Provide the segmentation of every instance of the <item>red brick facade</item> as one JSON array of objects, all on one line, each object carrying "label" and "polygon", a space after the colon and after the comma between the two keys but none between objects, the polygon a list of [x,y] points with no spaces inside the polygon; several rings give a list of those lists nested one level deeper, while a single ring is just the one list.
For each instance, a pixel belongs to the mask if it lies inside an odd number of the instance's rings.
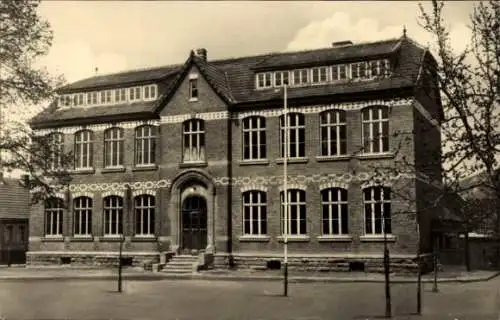
[{"label": "red brick facade", "polygon": [[[267,260],[280,257],[283,251],[280,214],[280,193],[283,181],[283,162],[280,158],[279,117],[283,101],[278,99],[269,103],[268,107],[251,108],[231,106],[206,78],[204,70],[193,64],[179,79],[177,86],[157,115],[156,158],[155,165],[145,168],[136,167],[134,163],[134,130],[143,120],[130,124],[132,118],[108,124],[124,128],[124,169],[110,171],[103,169],[103,129],[90,125],[87,129],[94,130],[92,171],[74,175],[70,191],[64,200],[69,204],[63,214],[63,231],[61,237],[45,237],[45,220],[43,203],[33,207],[30,222],[30,244],[28,259],[31,263],[60,263],[60,257],[71,257],[71,263],[108,263],[117,253],[119,244],[116,239],[103,236],[103,199],[105,195],[119,195],[124,197],[123,214],[124,255],[132,257],[135,263],[145,260],[157,260],[162,252],[178,252],[183,248],[182,221],[182,207],[185,199],[191,195],[201,196],[206,202],[206,246],[203,251],[215,253],[215,265],[222,268],[231,259],[239,266],[264,265]],[[369,268],[376,269],[380,266],[383,244],[382,237],[366,237],[363,195],[363,187],[368,183],[375,167],[385,167],[404,156],[419,165],[424,162],[428,149],[439,150],[439,130],[431,128],[432,136],[419,129],[431,122],[422,115],[422,110],[433,110],[432,101],[420,99],[402,91],[400,95],[394,93],[375,95],[361,99],[354,97],[340,101],[336,98],[322,97],[320,105],[317,99],[289,101],[290,112],[303,112],[305,120],[305,157],[288,163],[289,188],[304,189],[306,196],[306,236],[288,239],[292,266],[310,265],[306,261],[330,270],[347,270],[349,261],[366,261]],[[392,234],[388,237],[392,256],[401,265],[409,264],[416,255],[419,243],[415,211],[419,212],[420,201],[403,199],[397,195],[402,192],[414,199],[426,192],[426,185],[411,175],[404,175],[383,182],[397,192],[391,198]],[[363,143],[361,113],[364,107],[387,105],[389,110],[389,154],[363,156],[361,151]],[[328,109],[325,105],[345,110],[347,131],[347,155],[331,159],[321,157],[320,138],[320,112]],[[322,215],[321,190],[330,187],[346,188],[348,193],[348,235],[341,237],[325,237],[322,233]],[[267,234],[257,237],[243,237],[243,210],[242,193],[249,190],[260,190],[267,194]],[[253,114],[264,116],[266,120],[266,159],[262,161],[243,161],[242,119]],[[204,118],[205,146],[205,163],[183,163],[183,121],[192,118]],[[155,196],[154,238],[136,237],[134,230],[135,216],[132,196],[146,191]],[[73,236],[74,220],[72,199],[84,193],[92,198],[92,235],[84,239]],[[430,219],[433,212],[424,211],[420,219],[420,236],[424,241],[421,246],[425,253],[429,248]],[[73,150],[75,129],[68,126],[56,129],[63,132],[65,150]],[[197,101],[189,101],[189,77],[192,73],[199,75]],[[439,163],[429,168],[422,165],[420,170],[434,180],[439,178]],[[402,144],[400,132],[414,132],[410,139]]]}]

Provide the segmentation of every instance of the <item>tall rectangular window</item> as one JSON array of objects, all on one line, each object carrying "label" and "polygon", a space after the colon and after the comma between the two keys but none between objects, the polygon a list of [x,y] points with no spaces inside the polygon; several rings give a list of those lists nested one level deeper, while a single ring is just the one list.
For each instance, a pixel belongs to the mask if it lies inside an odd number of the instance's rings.
[{"label": "tall rectangular window", "polygon": [[192,100],[197,100],[198,98],[198,79],[189,79],[189,99]]},{"label": "tall rectangular window", "polygon": [[86,130],[75,133],[75,155],[74,153],[75,159],[75,169],[87,169],[92,168],[93,156],[93,132]]},{"label": "tall rectangular window", "polygon": [[287,208],[287,235],[307,235],[306,204],[306,196],[305,191],[301,190],[294,189],[290,189],[286,200],[284,196],[284,192],[280,192],[281,202],[281,216],[282,234],[286,233],[285,232],[285,199],[288,205]]},{"label": "tall rectangular window", "polygon": [[58,198],[50,198],[45,201],[45,236],[62,236],[63,231],[63,201]]},{"label": "tall rectangular window", "polygon": [[330,188],[321,191],[322,205],[322,231],[323,235],[337,235],[348,234],[348,213],[347,190],[339,188]]},{"label": "tall rectangular window", "polygon": [[54,170],[61,169],[62,167],[62,159],[64,148],[64,136],[62,133],[56,132],[50,134],[51,152],[51,169]]},{"label": "tall rectangular window", "polygon": [[136,129],[135,141],[136,163],[137,166],[142,166],[151,165],[155,164],[156,134],[156,128],[153,126],[142,126],[137,128]]},{"label": "tall rectangular window", "polygon": [[266,159],[266,119],[263,117],[252,117],[254,116],[243,119],[243,159],[247,160]]},{"label": "tall rectangular window", "polygon": [[118,196],[109,196],[104,198],[104,207],[103,205],[104,213],[104,236],[112,236],[121,235],[123,232],[123,198]]},{"label": "tall rectangular window", "polygon": [[[305,124],[304,115],[299,113],[289,113],[287,126],[288,130],[287,145],[287,158],[296,158],[305,156]],[[280,118],[280,130],[281,152],[281,157],[284,158],[285,154],[285,118],[283,114]]]},{"label": "tall rectangular window", "polygon": [[123,143],[124,145],[123,136],[123,129],[119,128],[109,128],[104,133],[104,152],[105,160],[104,167],[118,167],[123,166],[123,158],[124,150]]},{"label": "tall rectangular window", "polygon": [[200,119],[192,119],[184,122],[183,127],[184,131],[183,132],[184,145],[183,160],[185,162],[205,162],[205,140],[204,121]]},{"label": "tall rectangular window", "polygon": [[391,192],[390,188],[384,187],[371,187],[363,189],[364,199],[365,227],[365,233],[368,235],[377,235],[390,234],[392,233],[391,220]]},{"label": "tall rectangular window", "polygon": [[320,124],[321,146],[321,156],[337,156],[346,154],[346,131],[346,115],[344,110],[331,110],[330,111],[326,111],[320,114]]},{"label": "tall rectangular window", "polygon": [[141,195],[136,197],[135,198],[135,213],[136,223],[135,232],[136,236],[150,236],[154,235],[155,231],[155,197],[148,195]]},{"label": "tall rectangular window", "polygon": [[374,107],[369,107],[362,110],[362,124],[363,128],[362,132],[364,149],[363,153],[380,153],[389,151],[389,126],[388,107],[384,106],[372,106]]},{"label": "tall rectangular window", "polygon": [[261,191],[252,190],[243,193],[243,235],[265,235],[267,232],[267,206],[266,193]]},{"label": "tall rectangular window", "polygon": [[92,233],[92,198],[86,197],[78,197],[74,199],[74,236],[90,236]]}]

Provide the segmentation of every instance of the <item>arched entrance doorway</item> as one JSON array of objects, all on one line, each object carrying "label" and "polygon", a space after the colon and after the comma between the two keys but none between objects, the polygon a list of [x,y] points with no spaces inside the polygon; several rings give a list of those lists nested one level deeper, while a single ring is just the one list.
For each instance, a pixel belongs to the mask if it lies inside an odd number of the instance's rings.
[{"label": "arched entrance doorway", "polygon": [[205,198],[197,195],[185,197],[182,203],[181,227],[182,237],[181,245],[182,251],[189,253],[194,250],[198,251],[206,249],[207,243],[207,204]]}]

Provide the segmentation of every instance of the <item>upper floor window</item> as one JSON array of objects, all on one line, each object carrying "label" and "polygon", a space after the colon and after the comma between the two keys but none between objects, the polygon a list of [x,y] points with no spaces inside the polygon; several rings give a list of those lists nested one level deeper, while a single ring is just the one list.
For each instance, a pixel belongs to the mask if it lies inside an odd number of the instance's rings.
[{"label": "upper floor window", "polygon": [[[286,139],[287,158],[305,157],[305,124],[304,115],[299,113],[288,113],[288,123],[285,124],[285,118],[284,115],[280,116],[280,130],[281,152],[281,157],[285,158],[285,141]],[[285,125],[287,126],[288,130],[288,136],[285,136]]]},{"label": "upper floor window", "polygon": [[[281,214],[282,234],[286,233],[285,232],[285,218],[287,222],[287,235],[306,235],[307,231],[306,208],[306,195],[305,191],[296,189],[289,189],[287,198],[286,200],[284,196],[284,192],[280,192],[281,204]],[[285,202],[287,203],[287,207],[286,218],[285,216]]]},{"label": "upper floor window", "polygon": [[389,128],[388,107],[382,106],[376,106],[363,109],[362,112],[362,130],[364,153],[374,153],[389,152]]},{"label": "upper floor window", "polygon": [[136,128],[135,140],[136,162],[136,166],[147,165],[151,165],[155,163],[156,136],[156,127],[147,125],[149,126],[143,126]]},{"label": "upper floor window", "polygon": [[293,85],[304,85],[309,83],[309,70],[307,69],[299,69],[293,71]]},{"label": "upper floor window", "polygon": [[368,235],[372,235],[391,234],[392,230],[391,225],[391,192],[390,188],[384,187],[368,187],[363,190],[364,198],[365,228],[365,233]]},{"label": "upper floor window", "polygon": [[328,81],[328,68],[326,67],[315,67],[317,68],[312,68],[311,73],[311,83],[323,83]]},{"label": "upper floor window", "polygon": [[337,235],[348,234],[348,209],[347,190],[339,188],[330,188],[321,191],[322,205],[322,231],[323,235]]},{"label": "upper floor window", "polygon": [[110,104],[113,102],[112,98],[113,91],[111,90],[100,91],[100,103],[103,104]]},{"label": "upper floor window", "polygon": [[78,93],[80,94],[74,94],[73,97],[73,105],[78,106],[84,105],[85,103],[85,95],[82,93]]},{"label": "upper floor window", "polygon": [[129,101],[138,101],[142,99],[142,94],[141,96],[142,90],[142,88],[140,87],[133,87],[128,89],[129,91]]},{"label": "upper floor window", "polygon": [[115,102],[126,102],[127,100],[127,89],[125,88],[115,89]]},{"label": "upper floor window", "polygon": [[274,75],[270,72],[266,72],[264,73],[258,73],[257,76],[257,88],[268,88],[272,87],[272,75]]},{"label": "upper floor window", "polygon": [[150,85],[144,86],[144,100],[152,100],[156,99],[157,95],[157,86],[154,84]]},{"label": "upper floor window", "polygon": [[78,197],[74,199],[74,236],[90,236],[92,233],[92,202],[93,202],[92,198],[86,197]]},{"label": "upper floor window", "polygon": [[192,100],[197,100],[198,98],[198,79],[196,78],[191,78],[193,79],[189,79],[189,99]]},{"label": "upper floor window", "polygon": [[104,131],[104,157],[105,161],[104,166],[107,167],[116,167],[123,166],[123,158],[124,150],[123,143],[124,145],[123,136],[123,129],[119,128],[111,128]]},{"label": "upper floor window", "polygon": [[383,60],[376,60],[370,61],[370,65],[371,77],[384,76],[386,76],[389,71],[389,62],[388,58]]},{"label": "upper floor window", "polygon": [[140,236],[154,235],[155,229],[155,197],[148,195],[141,195],[136,197],[135,198],[135,235]]},{"label": "upper floor window", "polygon": [[274,73],[274,86],[278,87],[286,85],[289,85],[289,71],[280,71]]},{"label": "upper floor window", "polygon": [[87,105],[97,105],[98,103],[98,92],[87,92]]},{"label": "upper floor window", "polygon": [[266,159],[266,119],[263,117],[256,117],[253,116],[243,119],[243,159],[247,160]]},{"label": "upper floor window", "polygon": [[265,192],[252,190],[243,193],[243,235],[265,235],[267,232],[267,205],[266,194]]},{"label": "upper floor window", "polygon": [[184,141],[183,162],[205,162],[205,140],[204,121],[200,119],[192,119],[184,122],[183,127],[183,137]]},{"label": "upper floor window", "polygon": [[104,198],[104,207],[103,205],[104,213],[104,236],[122,235],[123,231],[123,198],[118,196],[109,196]]},{"label": "upper floor window", "polygon": [[45,236],[62,236],[63,230],[63,200],[58,198],[50,198],[45,201]]},{"label": "upper floor window", "polygon": [[55,132],[50,134],[50,140],[51,148],[50,152],[51,154],[50,165],[52,170],[54,170],[62,168],[62,159],[64,148],[64,135],[59,132]]},{"label": "upper floor window", "polygon": [[345,80],[349,78],[350,77],[348,72],[349,70],[349,65],[343,64],[339,64],[341,65],[336,65],[332,66],[331,70],[332,74],[332,81],[343,80]]},{"label": "upper floor window", "polygon": [[321,152],[321,156],[337,156],[346,154],[346,113],[342,110],[332,110],[323,112],[320,115]]},{"label": "upper floor window", "polygon": [[75,169],[85,169],[92,168],[93,156],[93,133],[88,130],[83,130],[75,133],[75,146],[74,150],[75,156],[74,154],[75,160]]}]

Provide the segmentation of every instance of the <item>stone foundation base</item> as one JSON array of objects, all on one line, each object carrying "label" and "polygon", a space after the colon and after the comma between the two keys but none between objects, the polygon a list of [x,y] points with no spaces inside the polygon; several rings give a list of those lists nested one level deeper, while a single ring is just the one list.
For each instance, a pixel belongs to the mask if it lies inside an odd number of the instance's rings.
[{"label": "stone foundation base", "polygon": [[[361,255],[355,256],[347,256],[343,257],[339,256],[317,255],[304,255],[300,256],[288,256],[288,266],[290,271],[325,272],[347,272],[354,271],[375,272],[379,273],[384,271],[383,260],[383,256],[365,256]],[[273,255],[261,255],[235,254],[231,255],[222,253],[224,254],[216,254],[214,258],[214,269],[242,269],[267,270],[280,269],[283,262],[283,256]],[[415,256],[396,256],[390,258],[390,266],[391,272],[406,273],[417,273],[418,269],[418,264]],[[421,271],[424,273],[432,271],[432,255],[421,255]]]},{"label": "stone foundation base", "polygon": [[[80,267],[114,267],[118,266],[118,262],[119,254],[115,252],[27,252],[26,257],[26,262],[27,266],[50,266],[61,265]],[[122,266],[143,267],[146,269],[151,269],[152,264],[160,262],[160,254],[156,252],[122,252]]]}]

